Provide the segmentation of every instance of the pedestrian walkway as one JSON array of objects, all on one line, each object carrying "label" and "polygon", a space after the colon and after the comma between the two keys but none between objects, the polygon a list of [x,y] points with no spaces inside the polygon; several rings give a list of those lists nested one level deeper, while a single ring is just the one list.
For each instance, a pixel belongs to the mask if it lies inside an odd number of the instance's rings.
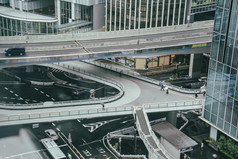
[{"label": "pedestrian walkway", "polygon": [[151,127],[146,113],[143,108],[144,107],[134,107],[134,115],[136,119],[136,123],[137,127],[140,137],[144,143],[147,148],[147,149],[149,152],[149,159],[161,159],[159,158],[166,159],[172,159],[172,158],[164,148],[162,144],[159,141],[153,132]]},{"label": "pedestrian walkway", "polygon": [[[118,65],[117,63],[110,61],[112,62],[106,63],[101,60],[99,61],[93,60],[85,60],[83,61],[100,67],[104,68],[120,73],[120,75],[122,74],[138,79],[151,83],[157,85],[159,85],[161,81],[147,77],[148,76],[143,76],[141,75],[137,72],[133,70],[128,68],[128,67],[122,65]],[[194,94],[196,92],[200,92],[200,89],[191,89],[183,88],[178,86],[172,85],[169,83],[164,82],[164,85],[168,87],[168,89],[169,89],[182,93],[190,94]]]}]

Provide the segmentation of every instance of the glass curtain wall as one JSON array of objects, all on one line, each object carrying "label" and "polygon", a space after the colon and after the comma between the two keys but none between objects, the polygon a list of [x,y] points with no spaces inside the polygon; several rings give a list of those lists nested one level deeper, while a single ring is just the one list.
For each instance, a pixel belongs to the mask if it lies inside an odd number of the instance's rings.
[{"label": "glass curtain wall", "polygon": [[236,138],[238,138],[238,72],[237,74],[238,66],[238,14],[238,0],[219,0],[218,5],[216,11],[215,19],[213,40],[209,68],[207,89],[207,93],[204,112],[204,118],[227,133]]},{"label": "glass curtain wall", "polygon": [[12,19],[7,18],[3,17],[0,17],[0,36],[10,36],[21,35],[25,35],[32,34],[30,35],[39,34],[56,34],[57,32],[57,22],[48,22],[50,23],[44,22],[36,22],[24,21]]},{"label": "glass curtain wall", "polygon": [[188,5],[187,0],[106,0],[106,12],[105,19],[107,31],[124,30],[133,29],[146,28],[159,27],[175,25],[186,24],[187,16],[187,11]]}]

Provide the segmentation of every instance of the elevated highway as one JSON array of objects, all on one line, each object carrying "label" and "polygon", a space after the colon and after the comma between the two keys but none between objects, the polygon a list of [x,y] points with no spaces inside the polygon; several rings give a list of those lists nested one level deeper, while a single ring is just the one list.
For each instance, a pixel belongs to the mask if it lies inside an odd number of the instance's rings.
[{"label": "elevated highway", "polygon": [[[128,56],[161,56],[173,54],[207,53],[210,53],[210,44],[212,40],[213,25],[213,21],[205,21],[201,22],[198,22],[186,25],[147,29],[133,30],[109,32],[94,32],[78,34],[67,34],[40,36],[29,35],[25,36],[4,37],[0,37],[0,65],[6,65],[24,63],[30,63],[53,62],[60,61],[79,60],[95,58],[103,58],[119,56],[123,57]],[[20,57],[6,57],[3,53],[5,49],[13,45],[22,45],[26,46],[27,55]]]}]

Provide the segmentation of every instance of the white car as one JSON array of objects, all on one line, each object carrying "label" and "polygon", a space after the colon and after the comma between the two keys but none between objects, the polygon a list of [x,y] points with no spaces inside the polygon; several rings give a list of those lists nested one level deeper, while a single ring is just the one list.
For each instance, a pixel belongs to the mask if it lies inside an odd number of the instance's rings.
[{"label": "white car", "polygon": [[49,129],[45,130],[46,135],[53,140],[57,140],[59,138],[55,131],[52,129]]}]

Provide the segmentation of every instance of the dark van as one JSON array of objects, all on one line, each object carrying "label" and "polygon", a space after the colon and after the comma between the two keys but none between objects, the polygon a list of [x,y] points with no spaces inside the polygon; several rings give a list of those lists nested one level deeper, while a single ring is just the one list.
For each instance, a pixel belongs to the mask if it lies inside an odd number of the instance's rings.
[{"label": "dark van", "polygon": [[21,56],[25,55],[25,47],[12,47],[5,50],[5,55],[8,56],[16,56],[20,55]]}]

